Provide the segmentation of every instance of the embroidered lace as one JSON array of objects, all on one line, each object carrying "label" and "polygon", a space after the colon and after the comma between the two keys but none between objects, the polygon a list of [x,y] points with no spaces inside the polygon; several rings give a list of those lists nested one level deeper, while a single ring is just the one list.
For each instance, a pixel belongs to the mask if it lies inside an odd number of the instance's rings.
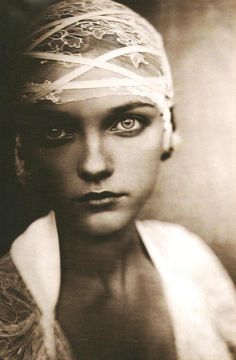
[{"label": "embroidered lace", "polygon": [[172,128],[170,110],[173,98],[173,89],[171,75],[161,36],[145,19],[128,8],[111,0],[70,0],[66,1],[60,1],[50,6],[33,26],[31,30],[31,34],[26,41],[23,56],[23,62],[22,81],[23,85],[19,101],[32,103],[44,100],[58,104],[91,98],[91,93],[87,89],[99,89],[99,91],[93,91],[92,97],[99,97],[113,94],[118,95],[134,94],[149,98],[158,106],[163,116],[165,134],[163,142],[163,150],[168,150],[170,146]]},{"label": "embroidered lace", "polygon": [[[37,23],[33,26],[32,33],[27,42],[25,55],[29,58],[36,58],[48,75],[48,79],[42,83],[43,87],[40,90],[33,78],[30,82],[32,91],[30,95],[27,81],[23,93],[23,99],[30,102],[48,99],[57,103],[64,102],[62,94],[57,96],[61,86],[67,84],[87,72],[95,68],[106,68],[109,63],[109,69],[115,73],[119,73],[117,67],[129,70],[123,77],[135,80],[132,87],[142,86],[141,77],[146,78],[145,95],[149,91],[158,93],[159,91],[169,100],[173,97],[173,93],[170,72],[163,46],[161,37],[149,23],[131,10],[122,5],[109,0],[88,0],[80,1],[73,0],[69,1],[62,1],[49,7]],[[65,68],[72,68],[73,77],[67,76],[62,85],[46,68],[54,63]],[[147,78],[151,75],[154,79],[163,78],[164,89],[158,89],[158,80],[156,86],[148,83]],[[91,60],[91,65],[84,68],[84,57]],[[119,87],[126,86],[119,82]],[[106,87],[110,91],[109,83]],[[122,51],[116,52],[117,48]],[[138,73],[140,78],[136,78]]]},{"label": "embroidered lace", "polygon": [[[44,335],[40,325],[40,311],[17,271],[9,255],[7,255],[0,260],[0,335],[0,359],[9,360],[17,359],[18,360],[52,360],[48,354],[44,342]],[[73,359],[68,343],[60,328],[59,324],[55,321],[55,329],[56,355],[58,360]]]}]

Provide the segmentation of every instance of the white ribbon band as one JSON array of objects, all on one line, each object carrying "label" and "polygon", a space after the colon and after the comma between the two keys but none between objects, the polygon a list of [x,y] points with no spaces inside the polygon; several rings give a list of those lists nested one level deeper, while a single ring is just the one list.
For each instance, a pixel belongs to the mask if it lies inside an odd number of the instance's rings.
[{"label": "white ribbon band", "polygon": [[155,51],[149,49],[143,46],[134,46],[124,47],[117,49],[111,51],[94,59],[94,58],[91,59],[80,56],[72,55],[61,54],[57,54],[46,52],[27,52],[23,54],[26,56],[32,57],[40,59],[60,61],[68,62],[76,64],[84,65],[77,68],[71,71],[65,75],[53,82],[46,86],[42,89],[28,98],[28,102],[34,102],[51,92],[56,90],[60,88],[64,85],[70,82],[76,78],[89,71],[96,67],[112,71],[123,76],[131,79],[139,84],[144,86],[151,87],[154,92],[155,90],[154,86],[148,81],[148,78],[138,75],[134,72],[126,69],[118,65],[106,62],[120,56],[125,55],[136,52],[147,52],[156,55]]},{"label": "white ribbon band", "polygon": [[28,51],[31,51],[49,37],[51,36],[62,29],[77,22],[88,19],[88,14],[90,18],[96,17],[103,15],[112,15],[122,13],[123,15],[124,11],[114,10],[102,10],[100,11],[99,11],[88,13],[81,15],[71,17],[66,19],[62,19],[54,22],[52,22],[38,29],[34,34],[42,31],[49,28],[53,28],[47,32],[34,41],[30,47],[29,46]]}]

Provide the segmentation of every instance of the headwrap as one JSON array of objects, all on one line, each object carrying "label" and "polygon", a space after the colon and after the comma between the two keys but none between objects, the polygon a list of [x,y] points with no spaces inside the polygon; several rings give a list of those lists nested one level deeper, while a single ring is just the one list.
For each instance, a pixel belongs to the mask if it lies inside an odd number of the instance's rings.
[{"label": "headwrap", "polygon": [[[33,63],[33,68],[27,82],[24,82],[21,92],[21,102],[26,103],[34,103],[45,100],[58,104],[74,101],[79,101],[91,98],[91,88],[93,97],[99,97],[113,94],[118,95],[132,94],[149,98],[157,105],[162,115],[164,123],[165,137],[163,145],[166,151],[170,146],[170,135],[172,130],[170,109],[172,105],[173,91],[171,75],[161,36],[146,20],[127,7],[111,0],[68,0],[57,2],[47,8],[38,21],[34,24],[30,35],[27,39],[23,55],[24,61]],[[37,81],[34,80],[34,74],[37,74]]]}]

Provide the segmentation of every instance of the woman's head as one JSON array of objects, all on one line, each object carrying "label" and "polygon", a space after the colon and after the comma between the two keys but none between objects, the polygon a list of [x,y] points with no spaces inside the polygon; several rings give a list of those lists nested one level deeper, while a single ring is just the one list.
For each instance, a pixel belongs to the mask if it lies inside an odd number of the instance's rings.
[{"label": "woman's head", "polygon": [[[153,189],[159,161],[162,151],[168,151],[171,146],[172,128],[170,111],[173,94],[170,72],[160,35],[141,17],[122,5],[109,0],[97,1],[88,0],[84,1],[72,0],[58,2],[47,9],[35,25],[27,41],[22,59],[24,64],[21,74],[20,110],[18,143],[16,154],[19,173],[25,171],[24,166],[34,177],[43,178],[50,191],[50,200],[57,211],[65,209],[67,214],[79,216],[81,225],[95,232],[117,229],[132,220]],[[89,194],[94,192],[105,192],[102,194]]]},{"label": "woman's head", "polygon": [[169,120],[169,109],[172,105],[173,91],[170,71],[160,34],[143,18],[128,8],[111,0],[94,1],[90,0],[69,0],[65,1],[58,1],[46,9],[31,28],[30,34],[26,40],[22,57],[20,73],[18,77],[22,86],[21,91],[21,102],[31,104],[43,101],[50,101],[57,104],[83,100],[93,97],[101,97],[112,94],[117,95],[129,94],[146,96],[156,103],[163,115],[163,120]]}]

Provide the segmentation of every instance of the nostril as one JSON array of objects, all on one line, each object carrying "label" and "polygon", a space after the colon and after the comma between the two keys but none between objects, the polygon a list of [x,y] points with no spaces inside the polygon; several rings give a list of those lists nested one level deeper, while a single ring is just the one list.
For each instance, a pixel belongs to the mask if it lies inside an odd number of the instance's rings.
[{"label": "nostril", "polygon": [[109,177],[112,173],[112,172],[107,169],[102,170],[94,172],[88,171],[87,172],[84,168],[79,175],[80,175],[81,179],[88,182],[99,182]]}]

